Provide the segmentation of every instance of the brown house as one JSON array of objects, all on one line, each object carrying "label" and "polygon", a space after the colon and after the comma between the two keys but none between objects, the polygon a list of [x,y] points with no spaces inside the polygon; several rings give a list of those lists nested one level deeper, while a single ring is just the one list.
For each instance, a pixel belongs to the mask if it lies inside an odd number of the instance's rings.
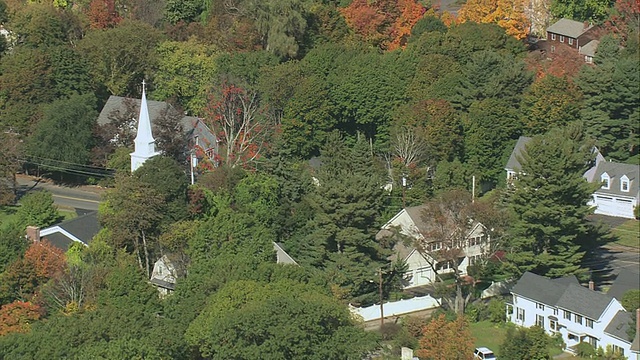
[{"label": "brown house", "polygon": [[576,49],[578,49],[582,46],[594,39],[590,35],[590,31],[594,26],[586,22],[584,23],[564,18],[562,18],[547,29],[547,40],[552,47],[552,52],[554,44],[564,44]]}]

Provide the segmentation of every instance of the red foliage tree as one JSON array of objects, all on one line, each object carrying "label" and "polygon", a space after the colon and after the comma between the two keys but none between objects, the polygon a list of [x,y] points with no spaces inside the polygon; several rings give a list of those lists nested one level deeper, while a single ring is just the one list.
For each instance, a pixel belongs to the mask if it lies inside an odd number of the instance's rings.
[{"label": "red foliage tree", "polygon": [[45,240],[31,244],[25,253],[24,257],[10,264],[2,275],[0,283],[0,301],[5,303],[16,300],[32,300],[41,285],[63,272],[67,265],[64,253],[45,239]]},{"label": "red foliage tree", "polygon": [[24,261],[33,267],[37,277],[44,279],[49,279],[62,272],[66,266],[66,260],[64,252],[60,249],[52,245],[47,239],[42,239],[44,240],[32,244],[26,251],[24,257]]},{"label": "red foliage tree", "polygon": [[230,167],[240,166],[245,167],[249,166],[259,159],[263,150],[268,146],[269,135],[276,125],[266,123],[267,118],[260,113],[256,92],[243,89],[232,84],[225,83],[218,94],[213,94],[207,107],[207,116],[205,120],[210,128],[214,131],[220,142],[219,151],[220,160],[226,165]]},{"label": "red foliage tree", "polygon": [[[625,42],[628,35],[633,33],[632,30],[640,28],[640,0],[617,0],[609,18],[605,23],[605,27],[607,31],[617,35],[622,39],[623,43]],[[638,36],[637,31],[634,36]]]},{"label": "red foliage tree", "polygon": [[91,29],[102,29],[115,27],[122,19],[116,9],[115,0],[92,0],[87,11],[87,16],[89,19]]},{"label": "red foliage tree", "polygon": [[38,320],[42,315],[42,308],[39,306],[29,302],[15,301],[11,303],[0,307],[0,336],[1,336],[11,333],[27,333],[30,329],[30,324],[34,321]]}]

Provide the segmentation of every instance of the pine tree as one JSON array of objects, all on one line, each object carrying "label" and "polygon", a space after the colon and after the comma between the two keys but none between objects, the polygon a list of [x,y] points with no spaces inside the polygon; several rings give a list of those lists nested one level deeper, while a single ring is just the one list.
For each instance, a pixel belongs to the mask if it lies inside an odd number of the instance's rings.
[{"label": "pine tree", "polygon": [[582,134],[581,126],[574,125],[562,130],[554,130],[542,136],[536,137],[528,144],[521,160],[522,168],[509,199],[509,207],[515,218],[511,230],[510,250],[507,258],[514,267],[514,273],[529,271],[542,275],[553,277],[579,273],[585,253],[593,244],[588,241],[592,236],[590,226],[585,218],[591,211],[587,203],[594,189],[594,185],[588,183],[582,176],[592,162],[592,145],[586,142]]},{"label": "pine tree", "polygon": [[306,198],[314,214],[297,238],[298,243],[293,246],[299,249],[299,258],[301,262],[313,265],[326,271],[333,284],[340,288],[343,293],[353,296],[361,295],[372,289],[368,280],[373,279],[377,269],[384,264],[385,252],[376,241],[377,221],[382,209],[382,197],[381,179],[374,170],[376,167],[364,137],[360,138],[353,148],[348,148],[335,132],[330,138],[322,152],[322,165],[315,175],[319,183]]}]

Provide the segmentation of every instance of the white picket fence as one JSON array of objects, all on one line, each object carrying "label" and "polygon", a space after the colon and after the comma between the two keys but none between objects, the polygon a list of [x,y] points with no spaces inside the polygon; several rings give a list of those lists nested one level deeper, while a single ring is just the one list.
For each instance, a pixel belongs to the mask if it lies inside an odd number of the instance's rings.
[{"label": "white picket fence", "polygon": [[[383,305],[383,310],[385,318],[389,317],[402,315],[418,311],[440,307],[439,299],[434,298],[429,295],[420,297],[416,297],[409,299],[405,299],[393,302],[385,302]],[[360,308],[349,305],[349,307],[352,313],[360,317],[365,321],[380,319],[380,304],[376,304],[368,307]]]}]

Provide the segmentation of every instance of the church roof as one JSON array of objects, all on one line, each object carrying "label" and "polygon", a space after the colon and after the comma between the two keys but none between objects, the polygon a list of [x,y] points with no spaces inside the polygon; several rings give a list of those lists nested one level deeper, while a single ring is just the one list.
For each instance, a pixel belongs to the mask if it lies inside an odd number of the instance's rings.
[{"label": "church roof", "polygon": [[137,131],[135,140],[136,146],[136,152],[140,146],[146,146],[155,142],[152,133],[151,125],[151,121],[149,115],[144,83],[143,81],[143,88],[142,93],[141,104],[139,112],[138,123]]},{"label": "church roof", "polygon": [[[191,140],[198,138],[200,143],[204,148],[213,147],[216,142],[216,137],[213,132],[200,118],[192,116],[184,116],[180,121],[183,132]],[[133,107],[138,111],[141,103],[140,99],[129,98],[118,96],[110,96],[99,115],[97,121],[98,125],[104,125],[111,122],[110,116],[115,113],[126,113],[127,109],[127,102],[130,102]],[[159,118],[168,111],[177,111],[170,103],[159,101],[147,100],[147,108],[152,127],[154,126],[154,119]]]}]

